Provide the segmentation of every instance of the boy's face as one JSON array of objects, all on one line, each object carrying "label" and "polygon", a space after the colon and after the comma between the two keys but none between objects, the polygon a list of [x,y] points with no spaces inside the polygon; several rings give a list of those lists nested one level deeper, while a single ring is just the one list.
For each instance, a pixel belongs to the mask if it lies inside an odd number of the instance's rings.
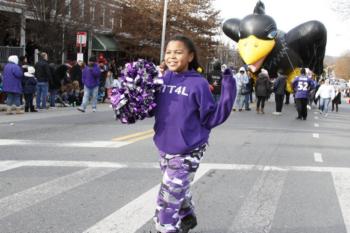
[{"label": "boy's face", "polygon": [[187,71],[189,63],[193,60],[194,56],[193,53],[190,53],[184,43],[180,41],[170,41],[167,46],[164,59],[167,67],[171,71],[179,73],[180,72]]}]

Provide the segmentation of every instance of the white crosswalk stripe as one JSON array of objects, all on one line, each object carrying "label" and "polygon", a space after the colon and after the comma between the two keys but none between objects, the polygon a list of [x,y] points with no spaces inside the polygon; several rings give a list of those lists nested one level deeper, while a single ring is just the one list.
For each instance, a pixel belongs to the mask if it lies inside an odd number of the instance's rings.
[{"label": "white crosswalk stripe", "polygon": [[[150,218],[154,213],[155,202],[158,191],[160,186],[157,185],[151,189],[134,200],[114,213],[99,222],[95,225],[83,232],[86,233],[92,233],[109,232],[118,233],[135,232],[145,224]],[[203,176],[209,169],[200,167],[197,172],[194,181],[195,182]],[[125,221],[126,218],[129,221]]]},{"label": "white crosswalk stripe", "polygon": [[262,176],[257,180],[248,196],[246,198],[242,206],[234,220],[232,225],[227,233],[234,232],[270,232],[272,222],[279,199],[282,191],[283,185],[287,175],[287,172],[263,172]]},{"label": "white crosswalk stripe", "polygon": [[35,146],[56,147],[67,147],[88,148],[117,148],[130,144],[130,142],[114,141],[88,141],[84,142],[78,141],[80,142],[65,142],[49,141],[27,140],[5,139],[0,139],[0,146]]},{"label": "white crosswalk stripe", "polygon": [[116,170],[115,168],[87,168],[76,172],[56,179],[31,188],[4,198],[0,199],[0,219],[5,217],[41,202],[57,195],[84,184],[108,174]]},{"label": "white crosswalk stripe", "polygon": [[338,198],[342,213],[346,228],[347,232],[350,232],[350,182],[349,184],[350,178],[350,174],[344,173],[332,173],[335,189],[337,193]]}]

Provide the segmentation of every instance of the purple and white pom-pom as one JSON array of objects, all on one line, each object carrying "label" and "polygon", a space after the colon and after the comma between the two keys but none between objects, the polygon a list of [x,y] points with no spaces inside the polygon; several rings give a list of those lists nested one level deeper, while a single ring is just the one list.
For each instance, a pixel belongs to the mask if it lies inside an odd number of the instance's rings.
[{"label": "purple and white pom-pom", "polygon": [[112,107],[115,112],[116,119],[118,119],[124,124],[130,124],[134,123],[138,120],[142,120],[148,117],[154,116],[154,111],[156,106],[155,97],[156,92],[160,90],[164,81],[159,78],[159,73],[155,64],[142,59],[136,61],[131,63],[127,63],[121,73],[119,80],[121,84],[121,87],[112,89],[111,101]]}]

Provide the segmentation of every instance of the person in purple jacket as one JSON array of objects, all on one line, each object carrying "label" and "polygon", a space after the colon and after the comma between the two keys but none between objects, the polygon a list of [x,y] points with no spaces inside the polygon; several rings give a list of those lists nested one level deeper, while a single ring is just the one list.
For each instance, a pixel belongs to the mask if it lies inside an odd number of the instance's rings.
[{"label": "person in purple jacket", "polygon": [[157,231],[163,233],[185,233],[197,226],[197,221],[191,197],[190,186],[207,145],[211,129],[221,124],[229,117],[236,95],[236,83],[230,70],[226,69],[223,74],[221,94],[219,101],[216,103],[210,92],[208,81],[195,71],[199,66],[195,46],[190,39],[181,35],[174,37],[168,42],[165,53],[165,65],[169,68],[166,71],[162,70],[164,84],[162,90],[157,93],[156,100],[157,106],[155,114],[154,137],[154,142],[160,153],[160,165],[163,176],[157,200],[157,205],[154,219]]},{"label": "person in purple jacket", "polygon": [[310,91],[315,88],[314,85],[314,81],[306,75],[306,71],[304,67],[301,70],[301,75],[295,78],[292,83],[293,89],[294,87],[296,105],[297,109],[298,115],[296,119],[301,120],[306,120],[307,118],[307,107]]},{"label": "person in purple jacket", "polygon": [[23,113],[21,110],[20,106],[21,102],[20,100],[22,92],[22,83],[23,73],[21,68],[18,64],[19,59],[17,55],[12,55],[8,57],[8,62],[5,66],[3,72],[3,91],[7,94],[6,105],[7,105],[6,114],[12,114],[12,105],[16,105],[16,114],[20,114]]},{"label": "person in purple jacket", "polygon": [[92,108],[93,112],[96,112],[97,102],[97,97],[99,85],[99,82],[101,74],[100,69],[97,63],[96,62],[96,57],[90,57],[89,60],[88,65],[83,69],[82,74],[82,81],[84,85],[84,94],[81,106],[76,109],[82,112],[85,112],[89,101],[90,96],[92,96],[91,98]]}]

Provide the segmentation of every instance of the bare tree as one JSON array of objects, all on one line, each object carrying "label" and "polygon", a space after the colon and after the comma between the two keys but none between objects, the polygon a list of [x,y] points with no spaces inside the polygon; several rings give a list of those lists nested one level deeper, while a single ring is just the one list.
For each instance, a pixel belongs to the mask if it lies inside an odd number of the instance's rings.
[{"label": "bare tree", "polygon": [[[124,0],[122,6],[122,27],[115,32],[119,40],[124,46],[129,53],[131,57],[141,56],[151,58],[158,62],[160,50],[162,24],[163,0]],[[220,23],[218,16],[219,12],[213,9],[212,4],[213,0],[169,0],[166,38],[170,38],[173,34],[184,34],[192,38],[199,49],[200,56],[202,64],[206,65],[208,60],[215,52],[217,43],[213,37],[217,34]]]},{"label": "bare tree", "polygon": [[348,52],[338,58],[335,64],[335,69],[334,69],[336,76],[342,78],[346,80],[350,80],[350,52]]}]

